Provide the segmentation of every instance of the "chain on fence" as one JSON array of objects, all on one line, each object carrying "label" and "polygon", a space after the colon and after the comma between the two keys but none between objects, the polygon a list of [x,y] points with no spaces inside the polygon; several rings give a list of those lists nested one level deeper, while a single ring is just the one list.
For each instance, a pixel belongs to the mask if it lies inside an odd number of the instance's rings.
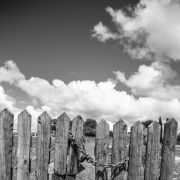
[{"label": "chain on fence", "polygon": [[85,160],[90,163],[94,166],[100,166],[104,168],[120,167],[124,167],[124,166],[126,167],[128,162],[128,158],[127,157],[124,161],[120,161],[114,164],[110,163],[106,164],[104,164],[100,162],[95,160],[87,153],[85,148],[84,147],[83,145],[82,147],[74,137],[71,131],[69,131],[69,138],[71,142],[72,145],[77,147],[79,151],[83,154]]},{"label": "chain on fence", "polygon": [[[90,154],[87,153],[85,147],[76,140],[71,131],[69,131],[69,138],[71,146],[74,147],[72,146],[76,147],[83,156],[83,161],[85,160],[89,163],[90,163],[94,166],[99,166],[103,168],[121,167],[127,167],[128,161],[130,159],[126,158],[124,161],[120,161],[114,164],[111,163],[105,164],[93,159],[90,155]],[[32,157],[32,151],[30,155],[30,160],[33,161],[37,158],[36,157]],[[37,176],[37,174],[36,170],[35,170],[30,173],[34,176]],[[51,151],[55,150],[55,147],[53,147],[49,150]],[[17,169],[17,166],[13,167],[16,169]]]}]

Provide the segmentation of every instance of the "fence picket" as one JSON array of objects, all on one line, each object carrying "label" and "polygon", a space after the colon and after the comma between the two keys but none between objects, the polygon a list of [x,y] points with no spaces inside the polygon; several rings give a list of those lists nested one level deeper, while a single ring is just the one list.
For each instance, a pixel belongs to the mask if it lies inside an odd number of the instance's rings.
[{"label": "fence picket", "polygon": [[0,179],[3,180],[12,180],[12,158],[13,140],[13,128],[14,118],[13,114],[12,114],[6,109],[4,109],[0,114]]},{"label": "fence picket", "polygon": [[[96,132],[95,149],[95,159],[100,162],[106,164],[107,162],[108,157],[109,140],[109,124],[105,121],[104,120],[97,124],[96,128]],[[108,180],[108,170],[102,167],[96,166],[95,169],[95,180]]]},{"label": "fence picket", "polygon": [[26,110],[19,114],[18,119],[18,139],[17,156],[17,179],[20,180],[29,180],[29,176],[30,162],[30,148],[31,130],[31,116]]},{"label": "fence picket", "polygon": [[[70,146],[68,158],[67,169],[67,175],[66,179],[68,180],[72,180],[76,178],[76,174],[78,173],[79,163],[80,154],[79,153],[77,150]],[[74,118],[72,122],[72,134],[76,139],[79,143],[82,143],[83,133],[83,127],[84,121],[81,116],[78,116]]]},{"label": "fence picket", "polygon": [[49,113],[45,112],[38,118],[37,135],[37,144],[36,148],[37,166],[37,176],[38,180],[48,180],[48,170],[49,156],[50,138],[50,129],[51,117],[47,114]]},{"label": "fence picket", "polygon": [[135,123],[134,126],[131,127],[130,146],[129,161],[128,176],[128,180],[144,180],[144,171],[142,159],[143,153],[142,154],[143,144],[143,127],[142,123],[138,121],[138,122]]},{"label": "fence picket", "polygon": [[156,121],[155,121],[148,127],[147,142],[146,158],[145,171],[145,180],[155,180],[159,179],[159,159],[160,141],[160,126],[158,122]]},{"label": "fence picket", "polygon": [[67,158],[68,140],[69,128],[70,118],[66,115],[68,114],[64,113],[62,115],[57,118],[56,131],[55,151],[55,158],[54,171],[53,180],[61,180],[65,179],[66,171],[67,167]]},{"label": "fence picket", "polygon": [[175,150],[176,140],[178,125],[177,121],[175,119],[171,118],[164,124],[164,135],[163,139],[162,156],[161,167],[160,176],[160,180],[172,180],[174,166]]},{"label": "fence picket", "polygon": [[[127,138],[127,127],[126,123],[122,120],[120,120],[120,121],[113,125],[113,135],[112,152],[112,164],[114,164],[120,161],[121,161],[125,160],[126,156],[126,152]],[[125,167],[121,168],[120,167],[118,168],[114,167],[116,168],[112,168],[111,173],[111,179],[114,180],[126,180],[127,178],[127,173]]]},{"label": "fence picket", "polygon": [[[80,161],[87,158],[92,164],[96,164],[95,169],[95,180],[108,180],[109,177],[112,180],[172,180],[174,167],[176,142],[178,125],[177,121],[172,118],[167,120],[164,126],[164,134],[162,131],[162,121],[153,121],[151,125],[148,127],[147,138],[147,146],[145,151],[143,140],[144,140],[144,127],[142,123],[138,121],[131,128],[129,152],[129,159],[128,170],[124,167],[112,167],[112,165],[108,165],[110,157],[111,155],[111,163],[114,164],[124,161],[127,155],[128,140],[126,123],[122,120],[113,125],[113,131],[112,152],[109,151],[109,143],[110,139],[109,134],[109,124],[103,120],[96,126],[96,133],[94,154],[96,162],[88,155],[83,157],[81,155],[86,153],[86,151],[77,149],[85,142],[83,138],[83,127],[84,121],[81,116],[75,117],[72,122],[71,135],[69,131],[70,125],[70,119],[66,113],[64,113],[57,118],[56,129],[55,147],[54,162],[49,166],[50,161],[51,129],[51,118],[46,111],[38,118],[37,128],[36,147],[36,157],[32,158],[36,160],[36,167],[35,167],[37,174],[33,171],[33,175],[38,175],[35,177],[39,180],[75,180],[77,175],[81,170]],[[13,147],[13,131],[14,115],[10,113],[6,108],[0,114],[0,180],[16,180],[30,180],[30,167],[30,153],[31,131],[31,115],[26,110],[20,113],[18,117],[17,150],[17,175],[15,168],[13,169],[12,164],[15,164],[14,154]],[[143,161],[144,153],[142,152],[146,152],[146,157]],[[50,175],[48,178],[48,166],[49,168]],[[162,142],[162,149],[159,147]],[[52,168],[54,168],[54,173],[52,173]],[[108,169],[109,166],[113,168]],[[87,179],[84,175],[83,178]],[[163,140],[161,136],[163,134]],[[14,142],[16,143],[16,138]]]}]

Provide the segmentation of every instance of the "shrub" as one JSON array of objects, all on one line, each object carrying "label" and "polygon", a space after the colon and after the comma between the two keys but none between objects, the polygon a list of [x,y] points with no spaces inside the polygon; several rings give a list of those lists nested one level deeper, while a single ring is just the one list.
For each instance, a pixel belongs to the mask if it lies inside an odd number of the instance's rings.
[{"label": "shrub", "polygon": [[52,119],[51,122],[51,131],[56,131],[56,125],[57,119]]},{"label": "shrub", "polygon": [[143,121],[142,124],[147,128],[153,121],[154,120],[145,120],[147,121]]},{"label": "shrub", "polygon": [[84,135],[88,136],[95,137],[96,134],[96,130],[90,127],[84,127],[83,131]]},{"label": "shrub", "polygon": [[84,123],[83,127],[83,131],[84,135],[89,136],[90,136],[94,137],[96,134],[96,126],[97,122],[93,119],[87,119]]}]

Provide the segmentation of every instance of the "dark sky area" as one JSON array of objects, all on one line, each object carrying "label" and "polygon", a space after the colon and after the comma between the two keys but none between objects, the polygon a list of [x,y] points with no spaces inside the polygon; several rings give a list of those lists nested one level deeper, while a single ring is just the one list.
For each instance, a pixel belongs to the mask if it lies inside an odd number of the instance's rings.
[{"label": "dark sky area", "polygon": [[[150,1],[141,1],[139,8],[135,8],[137,14],[132,19],[128,17],[120,19],[120,24],[112,22],[112,17],[104,10],[109,6],[116,10],[122,9],[128,12],[128,6],[134,7],[140,0],[47,0],[4,0],[0,2],[0,69],[0,108],[9,107],[15,112],[31,106],[30,113],[38,115],[45,105],[52,114],[56,115],[64,111],[72,112],[73,116],[81,114],[98,119],[104,119],[108,118],[112,122],[121,118],[127,120],[130,124],[136,120],[154,119],[162,115],[162,117],[177,117],[180,119],[179,113],[180,105],[180,63],[179,59],[174,59],[165,63],[159,64],[158,68],[151,65],[152,61],[133,59],[123,52],[122,43],[124,39],[112,40],[103,43],[98,41],[98,39],[92,36],[93,27],[100,22],[106,26],[115,34],[121,28],[116,24],[123,26],[121,21],[126,20],[125,22],[140,18],[142,23],[148,24],[148,29],[141,32],[142,38],[127,37],[125,31],[118,33],[128,40],[134,39],[143,46],[147,43],[146,51],[149,47],[147,41],[147,37],[151,37],[149,29],[152,29],[155,41],[151,44],[160,54],[164,55],[171,54],[167,57],[172,59],[174,54],[180,57],[178,52],[180,39],[177,33],[177,40],[174,32],[178,32],[180,28],[179,17],[180,17],[179,4],[172,1],[170,2],[175,5],[172,13],[172,6],[168,9],[165,2],[158,3],[158,0]],[[15,72],[10,68],[4,67],[3,64],[8,61],[11,66],[14,61],[19,68],[21,73],[21,77],[15,77],[19,72],[16,67]],[[119,82],[114,84],[106,79],[112,78],[115,81],[114,71],[121,71]],[[131,35],[138,34],[142,27],[146,28],[146,25],[140,26],[137,22],[136,33],[131,29]],[[65,85],[60,81],[52,86],[47,83],[47,79],[51,84],[53,79],[58,79],[64,81]],[[73,82],[69,85],[68,83],[75,80],[95,80],[97,84],[91,81]],[[145,8],[151,16],[146,16],[143,12]],[[134,29],[134,24],[130,24],[130,28]],[[129,75],[136,74],[134,79]],[[142,6],[142,2],[146,2],[147,5]],[[130,43],[133,49],[133,40]],[[141,73],[137,70],[141,67]],[[164,48],[168,52],[164,53]],[[178,76],[175,76],[175,70]],[[11,76],[6,79],[7,75]],[[135,13],[132,9],[131,13]],[[155,58],[153,62],[157,62]],[[139,66],[145,64],[147,66]],[[22,78],[23,74],[26,78]],[[30,79],[32,77],[40,77]],[[106,83],[98,83],[103,81]]]},{"label": "dark sky area", "polygon": [[68,83],[73,80],[88,80],[103,81],[110,77],[113,77],[113,71],[119,70],[124,71],[128,74],[137,70],[140,63],[138,60],[131,60],[127,55],[123,54],[120,47],[116,43],[112,42],[101,44],[96,39],[91,37],[93,26],[101,21],[108,25],[112,26],[110,16],[105,11],[106,6],[110,6],[116,9],[123,8],[129,5],[134,5],[138,1],[122,0],[85,1],[81,0],[58,0],[54,1],[41,0],[21,1],[5,1],[0,3],[0,62],[1,66],[6,60],[13,60],[17,64],[21,71],[25,74],[27,78],[34,76],[44,78],[50,81],[55,78],[60,79]]}]

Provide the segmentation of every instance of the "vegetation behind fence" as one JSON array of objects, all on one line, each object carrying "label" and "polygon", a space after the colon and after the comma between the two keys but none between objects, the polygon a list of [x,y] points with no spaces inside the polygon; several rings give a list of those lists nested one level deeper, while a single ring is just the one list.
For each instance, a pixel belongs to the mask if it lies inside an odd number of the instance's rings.
[{"label": "vegetation behind fence", "polygon": [[[167,120],[162,131],[161,123],[154,121],[147,127],[147,141],[144,135],[144,125],[140,122],[136,122],[131,128],[130,139],[130,143],[128,143],[128,135],[126,123],[122,120],[113,125],[113,131],[112,150],[110,147],[109,126],[106,121],[101,121],[96,127],[95,152],[95,160],[92,159],[86,152],[84,148],[83,127],[84,120],[79,116],[75,117],[72,122],[71,132],[70,130],[70,118],[64,113],[57,118],[55,138],[54,146],[52,149],[51,124],[51,117],[45,112],[38,118],[37,125],[36,149],[35,154],[37,155],[32,156],[31,116],[26,110],[19,114],[18,119],[17,150],[14,150],[13,129],[14,116],[6,109],[0,113],[0,180],[28,180],[32,178],[40,180],[46,180],[50,179],[55,180],[71,180],[76,179],[76,175],[79,173],[80,163],[86,160],[95,165],[95,180],[142,180],[172,180],[173,170],[174,166],[175,148],[178,124],[176,120],[172,118]],[[53,156],[54,166],[52,174],[48,172],[48,168],[51,161],[51,156]],[[109,151],[111,150],[111,161],[109,161]],[[32,167],[34,161],[35,168]],[[163,133],[162,141],[161,138]],[[54,153],[51,152],[53,149]]]}]

